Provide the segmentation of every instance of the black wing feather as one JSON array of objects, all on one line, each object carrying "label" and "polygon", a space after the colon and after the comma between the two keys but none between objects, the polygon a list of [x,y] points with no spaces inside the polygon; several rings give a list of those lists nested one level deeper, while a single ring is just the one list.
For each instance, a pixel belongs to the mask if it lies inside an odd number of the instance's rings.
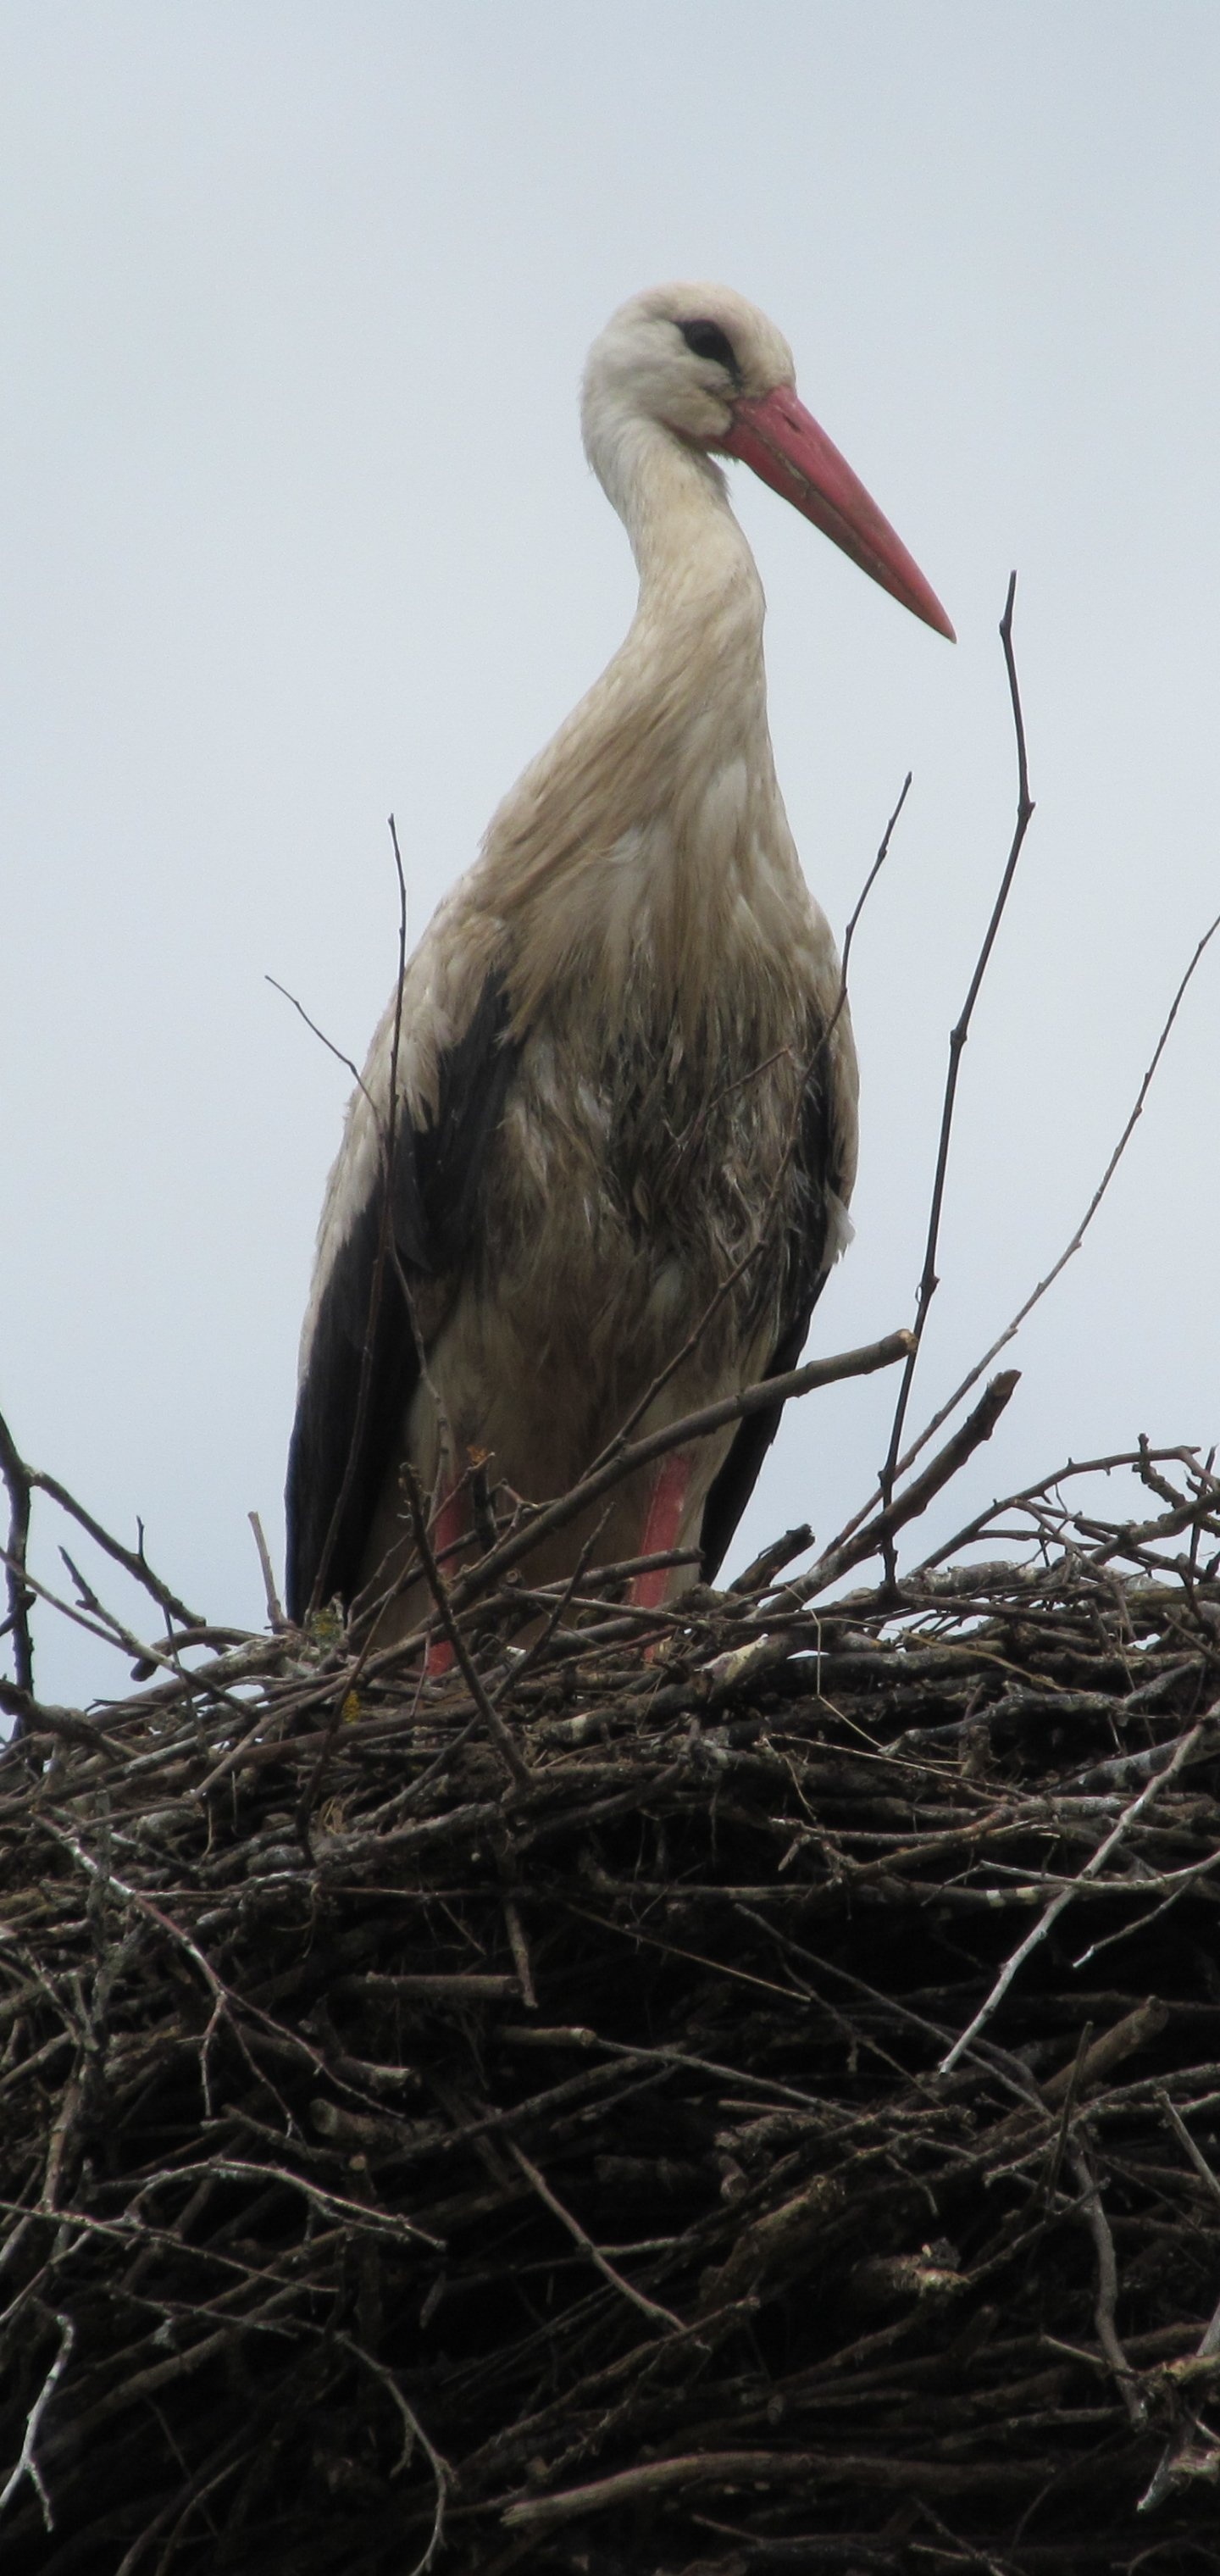
[{"label": "black wing feather", "polygon": [[[764,1374],[764,1380],[778,1376],[798,1365],[816,1302],[828,1274],[829,1198],[838,1185],[825,1048],[821,1048],[806,1086],[794,1159],[803,1185],[800,1195],[801,1221],[793,1228],[787,1248],[787,1275],[784,1326]],[[780,1424],[783,1400],[744,1419],[708,1494],[700,1529],[701,1580],[714,1582]]]},{"label": "black wing feather", "polygon": [[[383,1253],[383,1184],[379,1181],[358,1213],[332,1265],[299,1392],[287,1474],[287,1610],[299,1623],[315,1597],[350,1600],[357,1588],[369,1529],[419,1374],[417,1347],[396,1264]],[[459,1266],[476,1231],[484,1168],[516,1060],[502,981],[490,975],[465,1033],[439,1060],[436,1122],[416,1128],[399,1108],[391,1182],[393,1240],[404,1274],[432,1278]]]}]

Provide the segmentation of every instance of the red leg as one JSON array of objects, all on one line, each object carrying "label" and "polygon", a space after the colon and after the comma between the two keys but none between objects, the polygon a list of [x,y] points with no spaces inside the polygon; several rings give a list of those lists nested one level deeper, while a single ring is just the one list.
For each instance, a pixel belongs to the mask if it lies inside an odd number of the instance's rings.
[{"label": "red leg", "polygon": [[[691,1460],[678,1453],[670,1453],[659,1462],[653,1480],[641,1538],[640,1553],[646,1555],[675,1550],[691,1475]],[[659,1568],[633,1577],[627,1598],[632,1606],[651,1610],[664,1602],[669,1589],[672,1569]]]},{"label": "red leg", "polygon": [[[450,1488],[443,1492],[431,1533],[432,1545],[442,1577],[447,1585],[452,1579],[455,1563],[450,1552],[468,1533],[468,1499],[465,1491],[457,1492]],[[444,1676],[452,1670],[456,1659],[448,1637],[434,1637],[427,1648],[425,1672],[429,1678]]]}]

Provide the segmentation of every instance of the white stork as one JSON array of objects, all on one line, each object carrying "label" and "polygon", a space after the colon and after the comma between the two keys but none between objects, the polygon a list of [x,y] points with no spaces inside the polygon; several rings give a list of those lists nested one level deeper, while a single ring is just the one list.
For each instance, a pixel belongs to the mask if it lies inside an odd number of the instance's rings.
[{"label": "white stork", "polygon": [[[425,1604],[404,1573],[414,1554],[400,1471],[409,1460],[448,1559],[470,1525],[470,1461],[489,1458],[492,1482],[537,1502],[568,1490],[706,1318],[705,1329],[638,1422],[640,1435],[797,1361],[818,1292],[844,1243],[856,1158],[857,1064],[833,937],[802,876],[773,767],[765,698],[762,587],[716,457],[741,458],[919,618],[952,639],[946,614],[893,531],[796,395],[789,346],[761,311],[720,286],[673,284],[640,295],[618,310],[590,352],[582,426],[589,462],[629,532],[641,583],[634,622],[610,665],[497,809],[477,861],[438,908],[378,1028],[324,1198],[288,1473],[288,1607],[294,1619],[338,1593],[383,1643],[409,1633]],[[779,1405],[640,1473],[528,1560],[533,1582],[568,1573],[594,1534],[593,1563],[696,1549],[704,1580],[717,1572],[777,1426]],[[395,1027],[398,1071],[389,1208],[396,1258],[379,1256]],[[693,1576],[637,1574],[631,1597],[651,1607]]]}]

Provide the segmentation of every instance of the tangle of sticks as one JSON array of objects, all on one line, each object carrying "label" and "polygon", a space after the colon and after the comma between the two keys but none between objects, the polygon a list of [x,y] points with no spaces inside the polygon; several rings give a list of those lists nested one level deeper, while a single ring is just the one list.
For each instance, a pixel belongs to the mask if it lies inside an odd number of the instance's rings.
[{"label": "tangle of sticks", "polygon": [[[553,1590],[543,1644],[517,1642],[547,1600],[508,1578],[461,1613],[466,1669],[428,1681],[419,1645],[363,1660],[335,1622],[166,1655],[155,1680],[67,1730],[26,1695],[23,1730],[0,1763],[0,2539],[14,2571],[479,2571],[722,2576],[774,2568],[999,2570],[1010,2576],[1213,2564],[1220,2358],[1220,1805],[1220,1483],[1194,1452],[1145,1445],[1005,1498],[903,1579],[823,1599],[785,1571],[782,1543],[732,1589],[628,1620],[624,1568]],[[1101,1469],[1141,1498],[1127,1518],[1098,1516]],[[517,1748],[506,1766],[486,1705]]]}]

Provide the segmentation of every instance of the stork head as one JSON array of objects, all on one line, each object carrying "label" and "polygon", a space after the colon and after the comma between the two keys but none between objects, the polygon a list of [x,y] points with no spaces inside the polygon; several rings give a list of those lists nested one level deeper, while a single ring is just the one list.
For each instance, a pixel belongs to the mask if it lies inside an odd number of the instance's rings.
[{"label": "stork head", "polygon": [[742,460],[829,537],[876,581],[938,632],[953,641],[955,631],[930,586],[853,471],[797,397],[792,351],[773,323],[744,298],[722,285],[677,283],[648,290],[619,308],[589,353],[582,395],[585,448],[606,481],[605,462],[634,424],[655,422],[692,447]]}]

